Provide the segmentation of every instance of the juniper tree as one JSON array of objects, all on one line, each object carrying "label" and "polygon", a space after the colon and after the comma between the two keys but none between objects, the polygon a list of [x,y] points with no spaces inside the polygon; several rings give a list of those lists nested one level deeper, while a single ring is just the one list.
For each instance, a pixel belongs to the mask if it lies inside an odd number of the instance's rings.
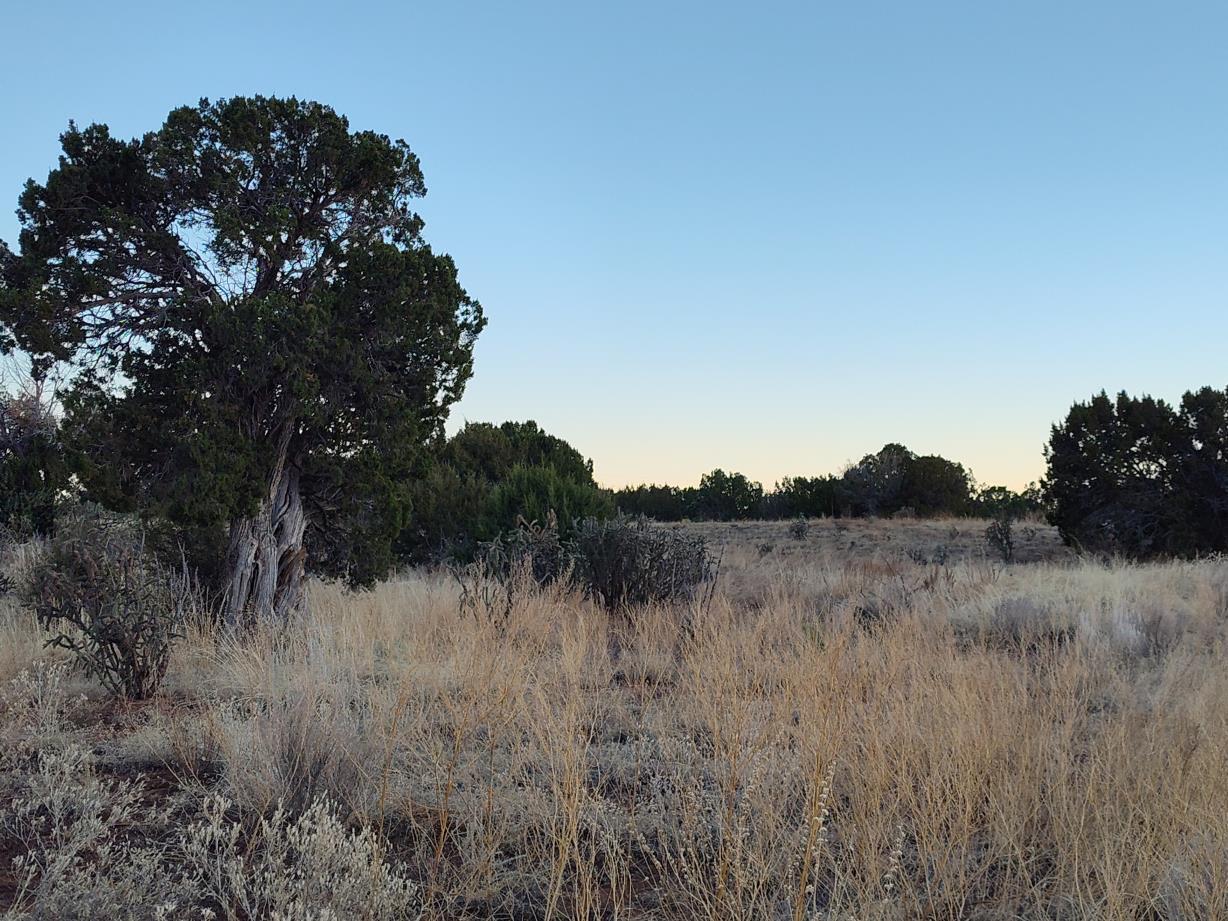
[{"label": "juniper tree", "polygon": [[87,461],[82,475],[93,494],[113,506],[152,509],[186,527],[225,536],[220,595],[230,623],[248,616],[284,617],[299,607],[308,560],[359,579],[379,569],[402,522],[407,484],[423,445],[435,436],[471,373],[473,342],[485,323],[480,306],[462,289],[451,257],[435,253],[422,239],[423,222],[410,205],[426,191],[418,160],[405,143],[370,131],[352,131],[346,119],[321,103],[256,96],[201,103],[172,111],[161,128],[131,141],[116,139],[105,125],[70,126],[61,139],[63,154],[44,183],[29,181],[19,201],[20,251],[4,255],[0,308],[0,344],[28,351],[38,371],[59,363],[73,375],[64,398],[67,428]]},{"label": "juniper tree", "polygon": [[1046,453],[1045,497],[1050,507],[1049,518],[1068,542],[1087,549],[1139,556],[1187,556],[1228,551],[1228,392],[1206,387],[1186,394],[1178,406],[1147,396],[1135,398],[1123,392],[1112,398],[1103,391],[1088,401],[1074,404],[1063,422],[1053,426]]}]

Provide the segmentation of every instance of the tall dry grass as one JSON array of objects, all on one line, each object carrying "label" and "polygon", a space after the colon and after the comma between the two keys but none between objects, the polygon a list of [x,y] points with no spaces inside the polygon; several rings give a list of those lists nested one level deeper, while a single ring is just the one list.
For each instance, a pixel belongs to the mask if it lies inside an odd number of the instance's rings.
[{"label": "tall dry grass", "polygon": [[[749,547],[728,551],[710,608],[646,610],[625,622],[558,588],[524,598],[503,633],[462,611],[448,578],[416,572],[364,594],[315,584],[307,617],[287,631],[229,639],[204,628],[192,630],[175,652],[162,702],[107,717],[110,730],[101,739],[87,707],[77,725],[117,766],[161,760],[175,777],[175,794],[195,803],[223,795],[238,822],[328,799],[348,822],[370,829],[418,883],[428,918],[1159,919],[1228,919],[1228,671],[1224,666],[1228,566],[1222,561],[1139,566],[1085,562],[1002,567],[977,559],[939,567],[898,559],[796,555],[781,566]],[[13,608],[4,614],[1,682],[37,653],[32,624]]]}]

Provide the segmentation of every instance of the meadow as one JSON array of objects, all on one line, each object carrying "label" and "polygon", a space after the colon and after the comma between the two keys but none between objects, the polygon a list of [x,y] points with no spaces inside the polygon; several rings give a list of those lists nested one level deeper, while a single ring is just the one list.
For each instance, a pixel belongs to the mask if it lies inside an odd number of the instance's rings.
[{"label": "meadow", "polygon": [[[567,587],[523,588],[507,620],[488,617],[446,571],[410,570],[366,593],[313,581],[305,614],[290,627],[229,635],[198,619],[184,626],[159,696],[143,703],[118,703],[70,667],[12,595],[0,596],[0,910],[6,918],[897,919],[1176,921],[1228,918],[1228,669],[1228,563],[1221,559],[1141,564],[1075,556],[1046,524],[1021,522],[1011,565],[986,548],[984,520],[817,520],[800,536],[783,523],[695,524],[721,560],[715,587],[690,603],[610,614]],[[2,571],[16,578],[40,550],[30,544],[8,549]]]}]

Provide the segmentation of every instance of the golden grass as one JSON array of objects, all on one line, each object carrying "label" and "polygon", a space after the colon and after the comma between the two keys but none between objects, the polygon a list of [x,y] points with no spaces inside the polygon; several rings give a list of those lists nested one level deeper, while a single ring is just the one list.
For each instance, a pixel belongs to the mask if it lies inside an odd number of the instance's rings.
[{"label": "golden grass", "polygon": [[[319,794],[343,803],[352,820],[377,829],[424,887],[427,917],[667,918],[1228,919],[1228,671],[1224,667],[1228,566],[1222,560],[1140,566],[1064,560],[1006,567],[971,553],[948,565],[918,564],[900,553],[839,554],[813,534],[803,550],[760,553],[757,540],[727,541],[719,588],[708,610],[660,609],[615,621],[574,594],[546,591],[524,601],[504,635],[461,611],[447,577],[414,572],[365,594],[313,585],[309,616],[281,635],[263,633],[233,641],[196,629],[177,648],[162,702],[109,714],[106,735],[82,717],[78,732],[117,752],[135,734],[173,770],[182,791],[220,791],[246,813],[267,815],[280,800],[301,806]],[[39,642],[27,617],[12,608],[0,613],[0,682],[28,664]],[[904,543],[908,522],[873,525]]]}]

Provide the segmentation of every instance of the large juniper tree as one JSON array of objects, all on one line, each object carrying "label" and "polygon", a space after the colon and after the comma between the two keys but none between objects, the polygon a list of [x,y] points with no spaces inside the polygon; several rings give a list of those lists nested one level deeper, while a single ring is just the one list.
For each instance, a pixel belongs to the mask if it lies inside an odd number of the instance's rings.
[{"label": "large juniper tree", "polygon": [[1053,426],[1046,452],[1045,494],[1051,509],[1049,517],[1068,542],[1087,549],[1137,556],[1187,556],[1228,551],[1228,391],[1206,387],[1185,394],[1178,407],[1148,396],[1135,398],[1123,392],[1113,398],[1102,392],[1086,402],[1075,403],[1063,423]]},{"label": "large juniper tree", "polygon": [[484,323],[480,307],[460,286],[453,260],[428,248],[411,201],[426,191],[418,160],[404,142],[367,131],[351,131],[345,118],[319,103],[255,96],[174,109],[160,129],[131,142],[113,138],[105,125],[68,126],[59,163],[42,185],[30,180],[20,198],[20,252],[5,252],[0,303],[0,342],[28,351],[39,370],[57,364],[73,371],[66,427],[86,456],[85,479],[95,495],[114,505],[155,510],[183,526],[223,535],[224,561],[220,582],[225,614],[232,623],[250,615],[283,617],[299,606],[308,561],[361,578],[377,570],[401,524],[406,482],[424,443],[435,435],[471,373],[473,344]]}]

